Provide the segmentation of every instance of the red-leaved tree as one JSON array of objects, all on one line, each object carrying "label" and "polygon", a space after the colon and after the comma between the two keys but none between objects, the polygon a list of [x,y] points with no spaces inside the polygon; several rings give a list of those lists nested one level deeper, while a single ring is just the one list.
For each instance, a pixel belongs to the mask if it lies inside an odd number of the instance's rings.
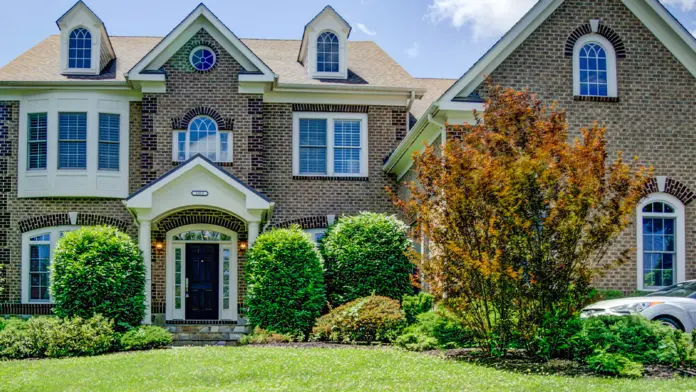
[{"label": "red-leaved tree", "polygon": [[[546,108],[536,96],[528,92],[489,86],[490,96],[484,112],[476,115],[475,125],[448,126],[447,141],[443,150],[430,146],[413,157],[418,180],[409,184],[409,196],[406,201],[394,197],[395,203],[416,221],[415,233],[427,237],[429,253],[413,256],[430,290],[448,310],[458,314],[475,335],[481,347],[495,353],[503,353],[513,341],[524,344],[530,351],[550,357],[562,344],[552,331],[562,327],[577,314],[592,281],[602,269],[607,269],[606,251],[629,222],[636,204],[642,196],[649,170],[634,162],[627,164],[620,153],[608,160],[604,127],[596,125],[582,131],[582,136],[570,142],[565,112],[553,106]],[[629,249],[612,262],[624,262]]]}]

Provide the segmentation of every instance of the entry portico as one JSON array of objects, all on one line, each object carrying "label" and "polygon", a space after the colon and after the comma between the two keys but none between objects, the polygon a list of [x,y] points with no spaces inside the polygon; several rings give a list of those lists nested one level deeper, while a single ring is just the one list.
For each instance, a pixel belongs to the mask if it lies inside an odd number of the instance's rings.
[{"label": "entry portico", "polygon": [[245,250],[254,243],[262,225],[270,219],[274,204],[267,198],[230,173],[201,155],[196,155],[130,196],[125,203],[139,225],[139,246],[143,252],[146,271],[146,309],[145,323],[152,323],[152,313],[163,313],[166,321],[200,320],[237,322],[238,316],[240,261]]}]

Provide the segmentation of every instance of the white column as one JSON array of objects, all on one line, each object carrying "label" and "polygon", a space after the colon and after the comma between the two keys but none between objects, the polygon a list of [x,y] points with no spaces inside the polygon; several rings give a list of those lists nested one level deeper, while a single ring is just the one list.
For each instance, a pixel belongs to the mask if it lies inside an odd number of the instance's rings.
[{"label": "white column", "polygon": [[139,246],[143,254],[145,269],[145,314],[143,324],[151,324],[152,320],[151,313],[151,256],[152,252],[151,243],[151,221],[147,220],[141,220],[139,228]]},{"label": "white column", "polygon": [[249,222],[248,225],[248,248],[252,247],[257,237],[258,237],[259,231],[260,222]]}]

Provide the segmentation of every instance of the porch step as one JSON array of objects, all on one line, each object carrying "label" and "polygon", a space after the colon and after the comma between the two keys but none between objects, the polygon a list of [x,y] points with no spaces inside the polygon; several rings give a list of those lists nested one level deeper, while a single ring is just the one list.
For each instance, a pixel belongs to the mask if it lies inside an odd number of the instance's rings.
[{"label": "porch step", "polygon": [[247,325],[212,325],[190,324],[169,324],[164,326],[172,334],[174,346],[191,346],[220,345],[225,346],[230,345],[234,345],[238,342],[242,335],[248,333],[249,329]]}]

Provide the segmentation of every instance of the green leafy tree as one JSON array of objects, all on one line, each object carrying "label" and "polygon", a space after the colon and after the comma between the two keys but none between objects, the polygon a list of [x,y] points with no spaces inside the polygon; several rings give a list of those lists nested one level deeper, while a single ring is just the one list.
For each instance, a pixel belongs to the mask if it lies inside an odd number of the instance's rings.
[{"label": "green leafy tree", "polygon": [[297,226],[286,229],[277,229],[261,234],[247,254],[246,272],[247,290],[246,303],[248,307],[249,321],[254,325],[270,331],[307,336],[326,303],[321,257],[310,237]]},{"label": "green leafy tree", "polygon": [[142,256],[137,244],[132,241],[130,237],[114,228],[102,226],[100,227],[85,227],[64,234],[57,244],[53,261],[51,265],[51,281],[50,291],[55,303],[54,312],[61,317],[81,317],[86,319],[98,314],[115,321],[117,329],[123,330],[140,324],[145,314],[144,294],[145,286],[145,270]]},{"label": "green leafy tree", "polygon": [[328,299],[332,306],[337,306],[351,301],[355,299],[372,295],[384,296],[400,300],[405,295],[414,294],[412,279],[415,267],[406,254],[411,244],[408,235],[408,227],[394,216],[367,212],[358,215],[342,217],[329,229],[320,244],[320,248],[325,264]]}]

